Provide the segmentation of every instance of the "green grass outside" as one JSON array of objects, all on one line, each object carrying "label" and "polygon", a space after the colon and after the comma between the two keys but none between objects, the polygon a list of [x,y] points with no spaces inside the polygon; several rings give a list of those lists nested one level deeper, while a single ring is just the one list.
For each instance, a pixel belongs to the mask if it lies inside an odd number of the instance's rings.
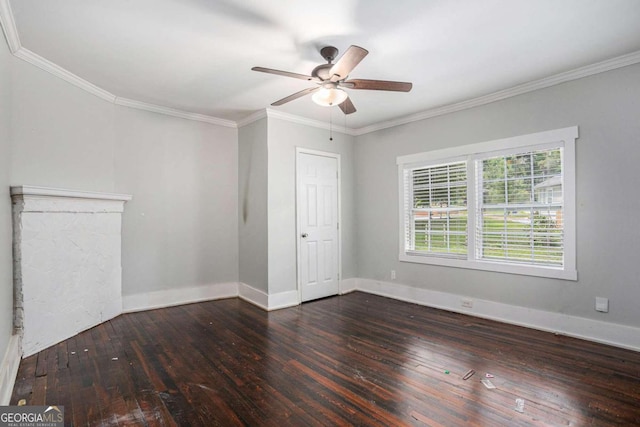
[{"label": "green grass outside", "polygon": [[[533,252],[530,246],[531,224],[517,221],[528,218],[528,213],[511,214],[506,222],[502,217],[485,216],[484,223],[484,231],[498,233],[490,238],[486,237],[483,243],[483,259],[506,259],[528,261],[533,260],[552,265],[561,265],[563,258],[561,243],[562,230],[551,227],[534,225],[534,243]],[[426,221],[416,225],[415,240],[415,249],[419,251],[428,251],[436,253],[453,254],[467,254],[466,215],[459,215],[452,215],[449,222],[449,235],[445,234],[447,227],[446,218],[438,219],[432,219],[430,236],[425,233]],[[510,240],[505,243],[505,225],[506,227],[506,237]]]}]

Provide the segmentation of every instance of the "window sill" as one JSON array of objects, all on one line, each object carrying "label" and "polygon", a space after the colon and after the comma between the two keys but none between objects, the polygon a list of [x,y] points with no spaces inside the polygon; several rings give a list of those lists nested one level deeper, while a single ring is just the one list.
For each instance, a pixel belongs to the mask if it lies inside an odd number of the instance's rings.
[{"label": "window sill", "polygon": [[567,280],[577,281],[577,271],[573,269],[550,267],[522,265],[501,263],[488,261],[472,261],[465,259],[438,257],[427,255],[408,253],[400,253],[399,258],[400,262],[407,262],[442,266],[503,273]]}]

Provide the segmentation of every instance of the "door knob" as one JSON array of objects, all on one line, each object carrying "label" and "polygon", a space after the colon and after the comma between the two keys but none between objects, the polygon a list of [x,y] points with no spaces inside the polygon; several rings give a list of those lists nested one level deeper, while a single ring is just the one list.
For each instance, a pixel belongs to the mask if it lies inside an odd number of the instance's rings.
[{"label": "door knob", "polygon": [[302,233],[301,237],[303,238],[307,238],[308,236],[308,234],[306,233]]}]

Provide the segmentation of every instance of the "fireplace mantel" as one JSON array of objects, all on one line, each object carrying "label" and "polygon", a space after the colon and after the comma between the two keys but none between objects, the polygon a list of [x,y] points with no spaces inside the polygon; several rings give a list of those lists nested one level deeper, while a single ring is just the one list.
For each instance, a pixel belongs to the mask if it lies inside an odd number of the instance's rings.
[{"label": "fireplace mantel", "polygon": [[14,228],[14,317],[16,330],[23,335],[23,356],[28,356],[122,313],[121,269],[121,218],[125,202],[131,200],[131,195],[81,191],[31,186],[11,187]]}]

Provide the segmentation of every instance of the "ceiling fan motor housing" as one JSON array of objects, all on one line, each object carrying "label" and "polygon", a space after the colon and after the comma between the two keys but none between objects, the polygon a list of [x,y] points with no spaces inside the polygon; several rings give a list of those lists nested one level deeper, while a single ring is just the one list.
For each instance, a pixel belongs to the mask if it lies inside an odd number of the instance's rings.
[{"label": "ceiling fan motor housing", "polygon": [[333,66],[332,61],[338,56],[339,50],[332,46],[327,46],[322,48],[320,52],[322,56],[328,63],[326,64],[322,64],[314,68],[311,74],[314,77],[316,77],[324,81],[330,79],[330,70]]},{"label": "ceiling fan motor housing", "polygon": [[311,74],[314,77],[316,77],[322,80],[327,80],[331,77],[330,72],[331,67],[332,69],[332,64],[323,64],[314,68]]}]

